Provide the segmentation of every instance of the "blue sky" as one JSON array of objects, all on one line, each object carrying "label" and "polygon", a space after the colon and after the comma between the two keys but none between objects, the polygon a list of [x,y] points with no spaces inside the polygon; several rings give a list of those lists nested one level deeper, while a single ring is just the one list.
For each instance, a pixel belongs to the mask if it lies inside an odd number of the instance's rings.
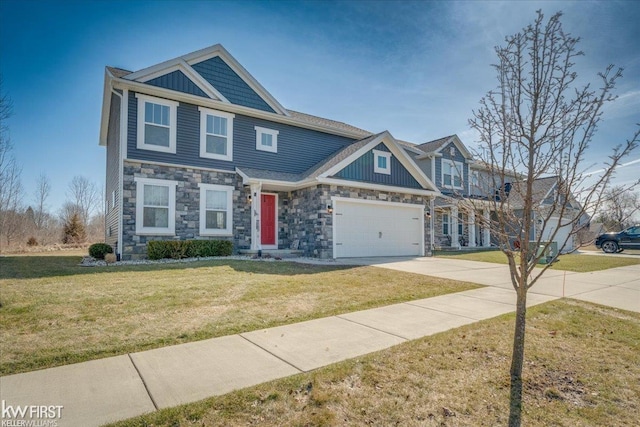
[{"label": "blue sky", "polygon": [[[105,65],[116,66],[134,71],[220,42],[286,108],[346,122],[374,132],[389,130],[396,138],[419,143],[455,133],[470,147],[475,143],[467,122],[481,97],[495,86],[495,74],[490,65],[496,61],[494,47],[532,21],[538,8],[548,16],[561,9],[565,30],[582,38],[580,48],[586,53],[575,65],[582,79],[594,81],[596,73],[612,63],[626,69],[616,91],[620,98],[605,111],[604,121],[592,145],[591,161],[602,161],[611,148],[631,137],[640,118],[640,1],[566,2],[441,2],[361,1],[329,2],[249,1],[235,2],[213,1],[22,1],[4,0],[0,1],[0,66],[5,90],[14,101],[14,115],[8,122],[16,158],[22,166],[26,205],[32,203],[36,177],[45,172],[54,187],[48,208],[54,212],[64,203],[67,186],[74,175],[84,175],[102,187],[104,181],[105,151],[98,143],[102,91]],[[629,182],[640,175],[640,162],[620,169],[617,182]],[[640,158],[637,152],[631,160]]]}]

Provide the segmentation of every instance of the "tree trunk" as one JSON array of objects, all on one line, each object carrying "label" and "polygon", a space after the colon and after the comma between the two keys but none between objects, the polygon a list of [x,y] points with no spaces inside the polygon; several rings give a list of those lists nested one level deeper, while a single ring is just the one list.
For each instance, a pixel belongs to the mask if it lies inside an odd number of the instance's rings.
[{"label": "tree trunk", "polygon": [[526,316],[526,287],[522,286],[517,289],[517,302],[515,327],[510,375],[510,402],[509,427],[520,427],[521,423],[522,401],[522,373],[524,357],[525,336]]}]

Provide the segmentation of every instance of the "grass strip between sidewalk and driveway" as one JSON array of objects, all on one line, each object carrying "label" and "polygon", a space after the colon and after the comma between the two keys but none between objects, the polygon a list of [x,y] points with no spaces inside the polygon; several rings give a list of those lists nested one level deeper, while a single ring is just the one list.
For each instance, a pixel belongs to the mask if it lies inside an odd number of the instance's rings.
[{"label": "grass strip between sidewalk and driveway", "polygon": [[78,266],[80,256],[59,255],[0,256],[0,375],[6,375],[244,332],[476,288],[478,285],[373,267],[359,267],[328,265],[310,265],[278,261],[219,260],[188,263],[86,268]]},{"label": "grass strip between sidewalk and driveway", "polygon": [[[599,256],[575,254],[566,254],[558,256],[558,262],[554,263],[550,268],[556,270],[578,272],[589,272],[640,264],[640,257],[637,259],[633,258],[608,256]],[[467,252],[438,252],[437,257],[456,259],[503,264],[508,265],[506,256],[499,250],[483,250],[485,251]]]},{"label": "grass strip between sidewalk and driveway", "polygon": [[[116,423],[113,427],[218,425],[233,426],[257,425],[264,426],[400,425],[405,426],[488,426],[507,425],[509,393],[509,371],[514,315],[509,314],[406,343],[375,353],[276,381]],[[640,314],[628,312],[569,299],[564,299],[529,308],[524,374],[523,424],[530,426],[635,426],[640,416]]]}]

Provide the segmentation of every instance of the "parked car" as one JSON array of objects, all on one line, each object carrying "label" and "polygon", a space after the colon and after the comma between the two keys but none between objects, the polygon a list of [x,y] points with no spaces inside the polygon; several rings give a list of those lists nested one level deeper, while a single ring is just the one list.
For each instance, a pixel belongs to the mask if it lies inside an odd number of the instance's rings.
[{"label": "parked car", "polygon": [[596,248],[602,249],[606,253],[615,253],[623,251],[625,249],[640,249],[640,225],[636,225],[619,232],[611,232],[599,235],[595,241]]}]

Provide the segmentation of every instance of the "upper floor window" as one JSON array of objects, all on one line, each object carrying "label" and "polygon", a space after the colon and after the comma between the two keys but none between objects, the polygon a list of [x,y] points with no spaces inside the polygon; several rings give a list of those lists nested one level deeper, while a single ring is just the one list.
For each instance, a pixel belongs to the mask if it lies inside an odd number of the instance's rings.
[{"label": "upper floor window", "polygon": [[134,177],[136,184],[136,234],[149,235],[175,235],[175,208],[176,188],[177,182],[175,181]]},{"label": "upper floor window", "polygon": [[213,235],[232,235],[232,219],[233,213],[232,198],[234,187],[209,184],[199,184],[200,190],[200,236]]},{"label": "upper floor window", "polygon": [[458,189],[462,189],[463,164],[459,162],[443,159],[442,162],[442,186],[452,188]]},{"label": "upper floor window", "polygon": [[233,122],[234,114],[208,109],[200,107],[200,156],[207,158],[232,161],[233,156]]},{"label": "upper floor window", "polygon": [[137,149],[141,149],[172,153],[176,153],[176,136],[177,102],[140,94],[136,94],[138,101]]},{"label": "upper floor window", "polygon": [[261,127],[255,125],[256,135],[256,149],[259,150],[277,153],[278,135],[279,131]]},{"label": "upper floor window", "polygon": [[384,174],[391,175],[391,153],[377,150],[372,150],[374,155],[374,172]]}]

